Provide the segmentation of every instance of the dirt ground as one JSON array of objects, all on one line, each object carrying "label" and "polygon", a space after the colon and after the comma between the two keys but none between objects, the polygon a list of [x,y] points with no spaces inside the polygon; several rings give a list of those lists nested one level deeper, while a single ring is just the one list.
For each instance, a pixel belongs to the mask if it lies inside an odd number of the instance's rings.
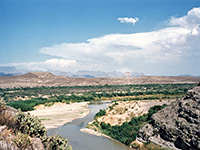
[{"label": "dirt ground", "polygon": [[36,110],[28,112],[32,115],[36,116],[40,119],[47,129],[54,128],[61,126],[76,119],[84,117],[88,114],[89,114],[90,111],[88,107],[88,102],[82,102],[80,103],[74,103],[70,104],[60,103],[55,103],[53,106],[49,107],[44,107],[44,105],[40,105],[36,107]]},{"label": "dirt ground", "polygon": [[[110,123],[112,126],[116,125],[120,125],[124,122],[127,121],[127,122],[131,120],[133,116],[134,117],[137,117],[142,115],[148,113],[149,108],[155,105],[158,105],[169,104],[173,101],[176,101],[174,100],[140,100],[138,101],[117,101],[118,105],[114,106],[112,110],[111,109],[107,109],[106,111],[106,115],[102,117],[99,117],[98,120],[100,122]],[[109,105],[111,106],[115,103],[113,103]]]}]

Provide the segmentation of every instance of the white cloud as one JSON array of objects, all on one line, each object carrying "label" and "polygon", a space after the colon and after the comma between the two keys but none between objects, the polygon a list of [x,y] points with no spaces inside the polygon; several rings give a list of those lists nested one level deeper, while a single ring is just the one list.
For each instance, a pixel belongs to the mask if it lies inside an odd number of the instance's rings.
[{"label": "white cloud", "polygon": [[58,70],[67,71],[76,70],[116,71],[120,71],[126,69],[132,71],[137,70],[135,71],[153,74],[170,74],[170,69],[172,74],[180,74],[192,69],[195,74],[195,71],[200,73],[197,68],[199,67],[200,61],[199,57],[200,55],[200,8],[194,8],[188,12],[186,16],[178,18],[173,17],[169,21],[170,26],[165,28],[149,32],[126,34],[111,34],[100,37],[89,39],[85,42],[81,43],[64,43],[42,48],[39,50],[43,54],[60,57],[63,59],[51,59],[44,62],[36,62],[19,64],[15,64],[15,66],[38,70]]},{"label": "white cloud", "polygon": [[71,67],[75,67],[77,64],[78,63],[74,60],[57,59],[49,59],[43,62],[37,62],[21,63],[14,63],[6,64],[6,66],[14,66],[18,69],[23,70],[35,71],[35,70],[39,71],[43,71],[54,70],[66,71],[71,69]]},{"label": "white cloud", "polygon": [[131,18],[126,17],[122,18],[118,18],[117,20],[118,20],[122,23],[133,23],[131,24],[135,25],[135,23],[139,21],[139,18],[135,17],[136,18]]},{"label": "white cloud", "polygon": [[188,11],[187,15],[182,17],[178,18],[173,17],[171,18],[169,23],[174,26],[175,25],[183,27],[189,29],[194,29],[199,27],[200,25],[200,8],[193,8],[192,10]]},{"label": "white cloud", "polygon": [[63,43],[59,45],[55,45],[51,47],[45,47],[40,50],[41,53],[50,55],[57,56],[69,59],[75,59],[81,61],[91,61],[95,60],[99,62],[107,62],[111,64],[119,65],[125,63],[127,59],[134,61],[134,59],[143,59],[144,61],[155,62],[159,62],[172,61],[176,60],[184,53],[185,53],[188,48],[186,44],[187,37],[191,34],[191,30],[186,29],[181,27],[170,27],[172,28],[167,28],[151,32],[131,34],[112,34],[97,38],[87,40],[87,43]]},{"label": "white cloud", "polygon": [[[187,15],[179,18],[171,18],[169,22],[171,26],[158,30],[150,32],[127,34],[111,34],[100,37],[89,39],[83,43],[66,43],[58,44],[48,47],[41,48],[40,51],[41,53],[46,54],[53,56],[58,56],[67,59],[77,60],[82,68],[80,69],[95,70],[102,70],[106,71],[115,70],[120,71],[124,68],[128,68],[131,70],[136,70],[142,72],[149,69],[149,66],[160,64],[159,65],[162,71],[162,65],[174,67],[177,66],[174,64],[181,64],[187,56],[199,55],[200,46],[197,46],[200,40],[199,17],[199,12],[200,8],[195,8],[190,10]],[[123,19],[127,20],[128,23],[128,19]]]}]

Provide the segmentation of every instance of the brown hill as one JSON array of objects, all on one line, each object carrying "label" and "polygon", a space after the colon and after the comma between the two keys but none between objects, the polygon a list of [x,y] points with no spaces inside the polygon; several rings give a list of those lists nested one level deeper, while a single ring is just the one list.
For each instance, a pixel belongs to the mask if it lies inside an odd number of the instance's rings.
[{"label": "brown hill", "polygon": [[158,76],[145,76],[129,78],[71,78],[63,76],[56,76],[48,72],[33,72],[18,76],[14,76],[10,77],[6,76],[1,76],[0,79],[0,88],[10,88],[27,87],[31,87],[52,86],[78,86],[99,85],[107,85],[105,84],[111,85],[115,85],[136,84],[150,84],[175,83],[196,83],[200,82],[200,78],[194,77],[178,77]]}]

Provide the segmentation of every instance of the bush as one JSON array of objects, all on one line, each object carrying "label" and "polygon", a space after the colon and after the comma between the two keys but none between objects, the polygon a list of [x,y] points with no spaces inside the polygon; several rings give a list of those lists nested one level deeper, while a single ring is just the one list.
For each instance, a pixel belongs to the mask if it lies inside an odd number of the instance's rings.
[{"label": "bush", "polygon": [[[13,140],[14,144],[20,149],[23,150],[30,146],[30,137],[37,138],[41,139],[41,140],[45,147],[49,150],[71,150],[71,146],[66,145],[68,144],[68,143],[67,139],[65,139],[59,136],[49,137],[47,137],[47,131],[43,124],[41,122],[37,117],[32,116],[28,113],[29,114],[25,114],[25,113],[20,111],[17,113],[16,113],[15,117],[12,116],[8,113],[4,113],[7,111],[4,111],[0,112],[0,125],[7,125],[12,131],[16,136]],[[3,102],[2,104],[0,101],[0,107],[6,109],[6,107]],[[49,149],[46,147],[49,146]]]},{"label": "bush", "polygon": [[31,146],[31,142],[30,137],[26,134],[22,134],[24,133],[17,132],[16,136],[12,139],[12,140],[15,146],[16,145],[20,150],[24,150],[30,147]]},{"label": "bush", "polygon": [[23,100],[17,101],[15,101],[7,103],[7,105],[8,105],[15,108],[15,109],[19,109],[19,108],[23,111],[29,111],[34,110],[34,107],[40,104],[44,104],[52,101],[48,101],[45,99],[39,98],[37,99],[33,99],[27,100],[21,101]]},{"label": "bush", "polygon": [[43,124],[41,122],[37,117],[32,116],[28,113],[29,114],[22,113],[24,112],[20,112],[16,114],[16,124],[15,129],[25,134],[27,134],[31,136],[32,137],[40,138],[43,141],[46,136],[47,131]]},{"label": "bush", "polygon": [[72,150],[72,147],[68,145],[68,143],[67,139],[65,139],[62,137],[58,135],[52,137],[49,137],[47,140],[49,144],[47,145],[47,149],[50,150]]},{"label": "bush", "polygon": [[160,105],[156,105],[150,108],[148,112],[148,118],[146,119],[151,120],[152,115],[162,109],[168,105],[165,104],[161,106]]},{"label": "bush", "polygon": [[0,112],[1,112],[6,109],[6,103],[2,100],[0,100]]},{"label": "bush", "polygon": [[106,110],[104,109],[100,109],[100,111],[96,114],[94,118],[96,119],[97,118],[105,115],[106,114]]}]

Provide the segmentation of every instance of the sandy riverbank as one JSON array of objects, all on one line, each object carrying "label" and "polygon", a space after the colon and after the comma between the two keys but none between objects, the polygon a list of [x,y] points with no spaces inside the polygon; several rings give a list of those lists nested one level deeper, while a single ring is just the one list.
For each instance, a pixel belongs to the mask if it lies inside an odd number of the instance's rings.
[{"label": "sandy riverbank", "polygon": [[102,133],[96,131],[92,129],[87,128],[83,128],[79,130],[82,132],[83,132],[91,134],[98,136],[101,136],[110,137]]},{"label": "sandy riverbank", "polygon": [[44,106],[37,107],[37,109],[33,111],[30,111],[30,114],[36,116],[40,119],[47,129],[54,128],[56,128],[74,120],[80,118],[82,118],[89,114],[90,111],[88,107],[88,102],[81,102],[79,103],[66,104],[64,103],[55,103],[53,106],[49,107],[42,107]]},{"label": "sandy riverbank", "polygon": [[95,131],[92,129],[87,128],[83,128],[79,130],[82,132],[83,132],[94,135],[98,136],[102,136],[110,139],[116,142],[123,144],[123,143],[120,142],[114,139],[107,135],[97,131]]}]

